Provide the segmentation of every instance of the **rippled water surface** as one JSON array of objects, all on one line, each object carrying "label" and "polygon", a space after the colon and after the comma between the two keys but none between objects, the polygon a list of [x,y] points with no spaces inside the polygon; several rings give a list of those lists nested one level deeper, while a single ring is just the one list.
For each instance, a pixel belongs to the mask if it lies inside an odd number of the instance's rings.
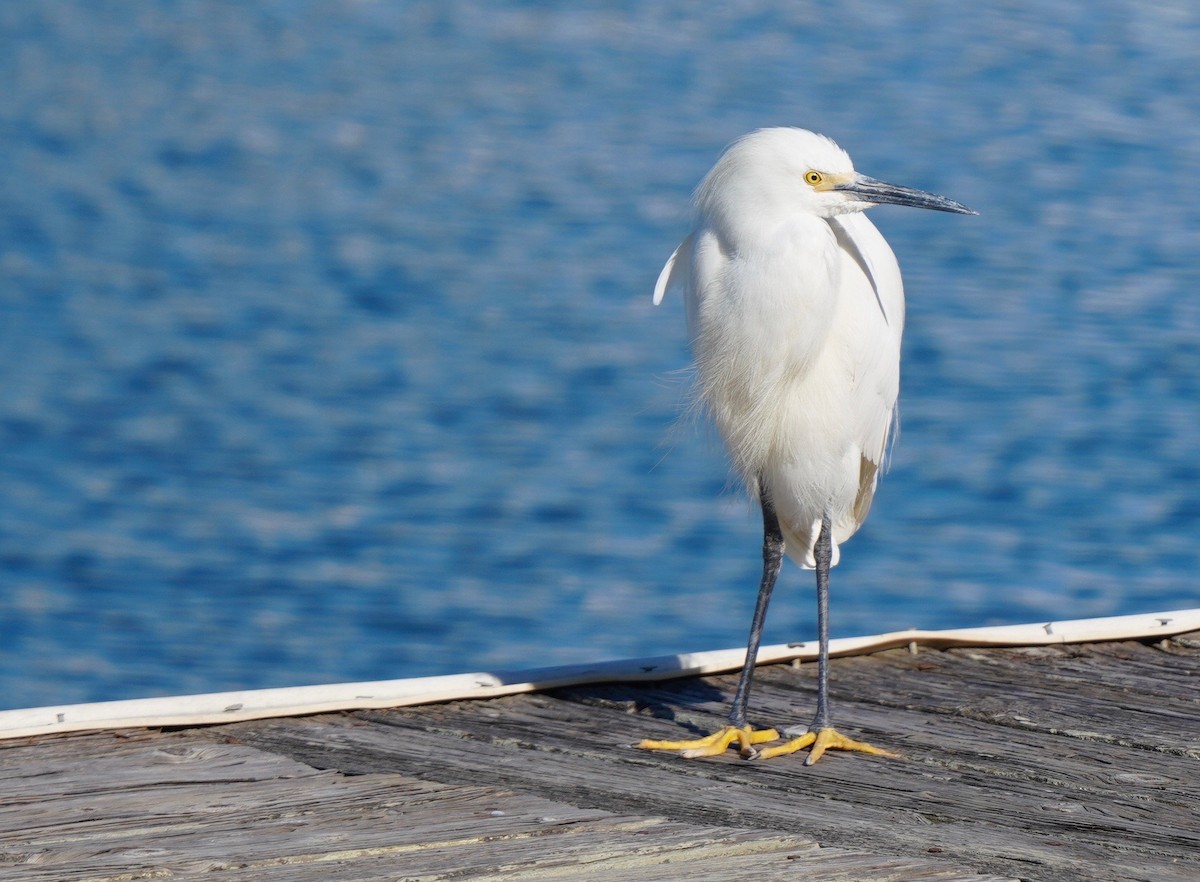
[{"label": "rippled water surface", "polygon": [[[0,706],[10,706],[519,667],[735,646],[743,642],[758,576],[759,518],[734,488],[712,432],[685,419],[687,350],[678,296],[656,310],[648,299],[660,266],[687,229],[688,194],[727,141],[758,125],[797,124],[835,136],[868,174],[947,194],[981,211],[977,219],[883,207],[872,212],[904,267],[909,299],[901,439],[867,527],[846,547],[833,584],[834,635],[1104,615],[1195,606],[1200,598],[1200,15],[1190,3],[724,3],[703,11],[694,3],[324,2],[7,2],[0,13]],[[812,577],[788,565],[767,632],[769,643],[812,636]]]}]

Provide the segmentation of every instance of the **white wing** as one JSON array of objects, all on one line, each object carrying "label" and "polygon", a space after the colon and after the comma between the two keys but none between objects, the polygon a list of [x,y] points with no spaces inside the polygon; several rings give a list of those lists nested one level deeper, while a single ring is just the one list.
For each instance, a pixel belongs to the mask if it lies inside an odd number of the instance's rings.
[{"label": "white wing", "polygon": [[692,239],[690,235],[674,251],[664,266],[657,280],[654,291],[653,300],[654,305],[660,305],[666,294],[671,288],[686,284]]},{"label": "white wing", "polygon": [[[851,513],[854,530],[863,522],[870,506],[880,470],[884,465],[897,422],[897,404],[899,388],[899,354],[905,316],[903,284],[895,256],[883,236],[864,214],[849,214],[829,220],[843,252],[862,269],[874,296],[874,305],[859,305],[854,336],[856,371],[860,386],[855,395],[857,401],[852,417],[854,424],[853,433],[861,450],[859,494]],[[855,287],[851,284],[846,287],[847,293]]]},{"label": "white wing", "polygon": [[[773,492],[787,542],[787,553],[803,567],[814,567],[813,549],[824,510],[833,518],[834,562],[839,558],[838,546],[855,533],[869,512],[888,444],[899,388],[900,339],[904,320],[903,287],[893,252],[872,223],[860,213],[826,219],[833,236],[827,258],[837,267],[829,283],[833,285],[832,311],[812,311],[806,321],[827,320],[822,333],[788,323],[788,314],[778,313],[774,323],[798,338],[807,334],[815,341],[812,359],[803,372],[794,374],[779,385],[768,414],[756,418],[756,426],[777,413],[776,438],[787,439],[787,451],[772,450],[762,455],[762,475]],[[793,314],[801,314],[827,284],[816,276],[807,281],[813,286],[793,308]]]},{"label": "white wing", "polygon": [[[886,385],[881,393],[891,398],[891,403],[884,420],[882,414],[869,416],[871,427],[864,426],[862,434],[864,450],[877,466],[883,463],[886,450],[896,419],[896,399],[898,395],[898,365],[891,363],[891,359],[898,359],[905,319],[904,289],[899,267],[893,252],[883,236],[865,214],[858,213],[841,216],[830,220],[841,247],[862,269],[872,287],[879,312],[886,326],[886,334],[893,346],[888,364],[878,366],[876,373]],[[860,337],[866,344],[860,354],[865,363],[871,363],[881,351],[868,333]]]}]

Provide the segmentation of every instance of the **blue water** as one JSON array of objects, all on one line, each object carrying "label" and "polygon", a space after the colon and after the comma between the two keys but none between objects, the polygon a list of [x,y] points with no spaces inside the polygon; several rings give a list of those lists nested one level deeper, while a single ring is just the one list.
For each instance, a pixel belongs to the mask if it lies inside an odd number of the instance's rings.
[{"label": "blue water", "polygon": [[[712,432],[685,419],[687,350],[679,298],[655,310],[649,296],[660,266],[687,229],[687,196],[726,142],[761,124],[798,124],[835,136],[868,174],[947,194],[981,211],[977,219],[883,207],[872,212],[902,261],[909,297],[901,437],[871,518],[833,576],[835,635],[1082,617],[1197,606],[1200,591],[1200,15],[1192,5],[1133,2],[724,3],[354,2],[6,2],[0,21],[0,707],[421,675],[738,646],[744,639],[758,574],[759,518],[733,485]],[[787,566],[767,632],[769,643],[812,636],[812,576]]]}]

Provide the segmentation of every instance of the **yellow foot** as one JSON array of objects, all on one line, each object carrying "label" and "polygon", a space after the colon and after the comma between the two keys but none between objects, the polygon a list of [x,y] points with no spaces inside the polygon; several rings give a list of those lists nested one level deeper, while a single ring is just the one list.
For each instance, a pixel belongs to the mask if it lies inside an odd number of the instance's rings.
[{"label": "yellow foot", "polygon": [[896,754],[875,747],[867,743],[853,740],[842,735],[830,726],[813,732],[811,730],[796,738],[781,745],[760,749],[752,749],[747,758],[754,759],[767,759],[793,753],[811,745],[811,750],[805,761],[805,765],[812,765],[828,750],[833,749],[853,751],[893,758],[899,758]]},{"label": "yellow foot", "polygon": [[637,746],[643,749],[678,751],[684,758],[697,758],[719,755],[736,742],[740,756],[749,758],[757,753],[753,745],[776,740],[780,737],[775,729],[752,730],[749,726],[743,727],[727,726],[710,735],[699,739],[675,741],[642,740]]}]

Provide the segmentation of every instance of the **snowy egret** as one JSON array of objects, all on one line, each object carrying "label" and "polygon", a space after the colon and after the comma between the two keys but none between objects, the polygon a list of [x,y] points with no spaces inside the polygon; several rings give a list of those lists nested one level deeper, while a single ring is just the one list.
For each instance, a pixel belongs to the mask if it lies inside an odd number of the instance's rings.
[{"label": "snowy egret", "polygon": [[[697,368],[699,398],[721,433],[738,474],[761,506],[764,526],[763,570],[744,663],[727,726],[705,738],[683,741],[642,741],[641,748],[681,751],[687,757],[718,755],[735,743],[744,758],[768,758],[811,747],[807,765],[832,748],[891,755],[840,734],[832,727],[828,698],[828,579],[842,543],[855,533],[867,515],[895,425],[904,301],[901,277],[893,251],[863,211],[882,202],[973,215],[970,209],[944,197],[879,181],[856,172],[848,155],[830,139],[799,128],[767,128],[750,133],[730,145],[695,191],[695,228],[666,262],[654,291],[655,305],[675,286],[684,288],[688,328]],[[816,717],[805,733],[774,747],[756,747],[781,738],[774,729],[751,729],[746,720],[753,671],[769,601],[785,550],[803,568],[816,570],[819,650]]]}]

